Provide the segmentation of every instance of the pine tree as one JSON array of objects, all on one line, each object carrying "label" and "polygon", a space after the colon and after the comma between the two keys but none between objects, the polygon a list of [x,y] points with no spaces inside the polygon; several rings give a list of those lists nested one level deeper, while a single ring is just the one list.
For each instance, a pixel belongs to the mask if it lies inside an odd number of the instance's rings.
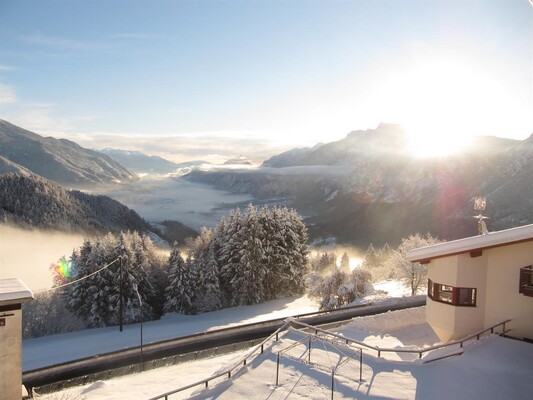
[{"label": "pine tree", "polygon": [[264,280],[267,273],[265,266],[263,263],[264,256],[261,239],[263,236],[262,228],[259,221],[256,209],[250,204],[244,217],[242,225],[238,235],[241,244],[240,255],[240,263],[237,275],[232,279],[231,283],[234,295],[233,300],[233,305],[241,305],[256,304],[264,301],[265,296],[264,291]]},{"label": "pine tree", "polygon": [[226,229],[221,232],[223,238],[220,259],[220,284],[224,305],[228,306],[234,304],[234,295],[232,283],[233,279],[237,276],[241,260],[240,248],[242,247],[240,232],[243,222],[243,218],[239,208],[230,212]]},{"label": "pine tree", "polygon": [[350,262],[347,252],[344,252],[341,258],[340,263],[340,270],[344,272],[345,273],[349,273],[350,271],[349,261]]},{"label": "pine tree", "polygon": [[169,258],[169,284],[165,291],[164,313],[175,312],[185,314],[193,314],[195,310],[194,307],[194,293],[195,289],[190,274],[189,268],[183,259],[177,246],[174,246]]}]

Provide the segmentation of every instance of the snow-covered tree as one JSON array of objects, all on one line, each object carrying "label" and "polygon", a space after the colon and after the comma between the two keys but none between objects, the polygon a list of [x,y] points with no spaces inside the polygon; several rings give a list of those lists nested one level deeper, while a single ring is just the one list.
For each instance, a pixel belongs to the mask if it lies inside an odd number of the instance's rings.
[{"label": "snow-covered tree", "polygon": [[410,287],[412,295],[415,295],[419,288],[426,284],[427,276],[427,267],[424,265],[417,262],[414,263],[407,260],[406,255],[410,250],[435,244],[441,241],[428,233],[425,237],[417,233],[406,238],[402,239],[401,243],[398,248],[394,251],[388,261],[389,268],[390,268],[395,272],[395,276],[405,282]]},{"label": "snow-covered tree", "polygon": [[324,253],[318,254],[310,260],[310,266],[312,271],[321,273],[325,273],[332,272],[336,267],[336,262],[337,258],[335,253],[326,252]]},{"label": "snow-covered tree", "polygon": [[321,309],[334,309],[342,307],[354,301],[372,289],[370,282],[371,277],[369,273],[356,267],[353,271],[347,273],[339,269],[335,269],[329,274],[323,277],[316,273],[312,274],[308,281],[310,285],[309,295],[319,301]]},{"label": "snow-covered tree", "polygon": [[350,261],[349,257],[347,253],[348,252],[344,252],[341,258],[340,263],[340,267],[339,265],[340,270],[344,272],[345,273],[349,273],[350,271],[350,264],[349,266]]},{"label": "snow-covered tree", "polygon": [[183,259],[177,246],[174,246],[169,257],[169,284],[165,291],[165,297],[164,312],[176,312],[184,314],[191,314],[195,312],[194,301],[195,288],[192,280],[190,277],[190,270]]},{"label": "snow-covered tree", "polygon": [[267,273],[267,267],[263,262],[265,257],[263,249],[262,239],[264,239],[264,233],[257,214],[257,210],[250,204],[243,219],[241,227],[237,235],[240,245],[239,256],[239,266],[235,275],[231,281],[231,285],[233,294],[233,305],[239,305],[256,304],[265,300],[264,285],[264,280]]}]

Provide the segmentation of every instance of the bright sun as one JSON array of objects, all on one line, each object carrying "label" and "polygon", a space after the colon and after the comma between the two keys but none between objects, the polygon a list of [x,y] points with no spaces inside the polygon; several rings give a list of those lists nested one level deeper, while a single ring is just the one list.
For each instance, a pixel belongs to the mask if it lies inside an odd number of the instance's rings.
[{"label": "bright sun", "polygon": [[493,99],[502,100],[503,92],[498,82],[492,78],[478,65],[439,59],[422,63],[408,69],[391,74],[389,79],[382,86],[382,95],[388,96],[387,106],[393,105],[395,117],[405,128],[409,137],[409,148],[413,155],[420,157],[439,157],[460,151],[470,143],[475,135],[480,134],[480,124],[485,122],[492,112],[496,112]]}]

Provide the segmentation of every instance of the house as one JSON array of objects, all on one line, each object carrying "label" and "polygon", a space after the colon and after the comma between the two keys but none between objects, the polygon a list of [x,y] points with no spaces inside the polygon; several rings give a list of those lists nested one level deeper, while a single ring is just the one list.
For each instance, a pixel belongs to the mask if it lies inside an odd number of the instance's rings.
[{"label": "house", "polygon": [[33,294],[22,281],[16,278],[0,279],[0,399],[20,399],[28,395],[22,384],[22,304],[32,300]]},{"label": "house", "polygon": [[533,341],[533,225],[529,225],[438,244],[412,250],[406,255],[410,261],[428,264],[428,294],[426,310],[427,321],[442,341],[454,340],[509,319],[510,336]]}]

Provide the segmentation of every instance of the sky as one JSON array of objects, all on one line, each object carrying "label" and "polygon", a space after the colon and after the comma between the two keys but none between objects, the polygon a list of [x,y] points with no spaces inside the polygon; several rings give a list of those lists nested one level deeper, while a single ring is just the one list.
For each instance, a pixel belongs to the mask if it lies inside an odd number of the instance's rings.
[{"label": "sky", "polygon": [[285,149],[341,139],[352,130],[376,128],[380,122],[402,124],[413,140],[444,148],[443,138],[457,144],[474,135],[491,135],[523,139],[533,133],[533,6],[529,0],[310,0],[112,1],[0,0],[0,117],[37,133],[69,138],[89,148],[112,147],[158,154],[175,161],[202,159],[221,161],[226,157],[243,155],[256,161]]}]

